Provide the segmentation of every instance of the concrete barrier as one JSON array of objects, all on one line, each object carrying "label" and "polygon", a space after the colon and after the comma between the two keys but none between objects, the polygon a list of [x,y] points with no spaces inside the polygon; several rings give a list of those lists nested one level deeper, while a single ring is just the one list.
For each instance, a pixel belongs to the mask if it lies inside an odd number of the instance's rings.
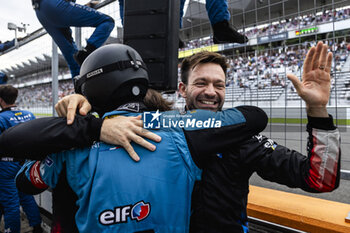
[{"label": "concrete barrier", "polygon": [[250,192],[248,198],[248,205],[247,207],[248,215],[257,218],[267,221],[279,224],[307,232],[327,233],[334,232],[350,232],[350,223],[346,222],[346,219],[350,211],[350,205],[342,203],[296,194],[279,191],[255,186],[250,186]]}]

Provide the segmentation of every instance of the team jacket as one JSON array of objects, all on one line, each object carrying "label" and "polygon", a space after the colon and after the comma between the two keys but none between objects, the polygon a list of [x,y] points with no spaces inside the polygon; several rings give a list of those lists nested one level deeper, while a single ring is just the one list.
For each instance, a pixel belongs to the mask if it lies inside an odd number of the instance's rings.
[{"label": "team jacket", "polygon": [[11,110],[11,108],[5,108],[7,109],[3,109],[0,113],[0,133],[1,133],[7,129],[16,125],[27,121],[35,119],[35,117],[31,112],[24,110]]},{"label": "team jacket", "polygon": [[[157,145],[157,151],[153,153],[134,144],[137,153],[142,156],[141,160],[138,164],[131,160],[126,152],[121,148],[101,143],[96,143],[90,148],[72,150],[49,156],[44,162],[32,162],[27,164],[18,176],[18,180],[24,181],[24,176],[37,190],[45,189],[47,185],[54,188],[65,163],[68,183],[77,195],[79,209],[76,215],[76,222],[80,232],[138,232],[188,232],[189,223],[191,194],[194,182],[200,179],[201,172],[200,168],[214,152],[216,157],[223,151],[247,139],[264,128],[267,122],[267,117],[262,111],[254,107],[242,107],[237,109],[232,109],[217,113],[199,110],[183,115],[176,111],[164,113],[160,116],[159,122],[166,122],[155,132],[162,137],[162,142]],[[171,128],[169,119],[175,117],[178,123],[183,120],[182,127]],[[112,112],[106,116],[114,115],[136,115],[126,112]]]},{"label": "team jacket", "polygon": [[294,188],[298,187],[308,192],[329,192],[339,187],[340,171],[340,138],[338,130],[333,124],[332,116],[328,118],[308,118],[307,130],[309,134],[307,146],[308,155],[306,156],[285,147],[262,135],[255,136],[236,147],[232,147],[220,157],[210,157],[203,166],[202,180],[196,183],[192,197],[192,213],[190,225],[190,232],[197,233],[219,233],[248,232],[247,214],[246,210],[249,187],[249,179],[254,172],[264,179]]}]

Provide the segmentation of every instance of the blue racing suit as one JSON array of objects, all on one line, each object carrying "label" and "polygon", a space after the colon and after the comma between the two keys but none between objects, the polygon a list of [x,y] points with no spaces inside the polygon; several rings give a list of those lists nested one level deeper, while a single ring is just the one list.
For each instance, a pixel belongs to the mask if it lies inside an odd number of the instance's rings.
[{"label": "blue racing suit", "polygon": [[[213,25],[224,20],[229,21],[231,16],[228,10],[228,5],[227,0],[206,0],[206,8],[207,12],[211,25]],[[182,27],[182,20],[184,12],[184,8],[185,2],[187,0],[181,0],[180,5],[180,27]]]},{"label": "blue racing suit", "polygon": [[[20,205],[22,206],[28,218],[30,225],[34,226],[41,223],[41,219],[38,207],[33,197],[33,196],[22,193],[17,190],[15,182],[15,176],[20,169],[23,162],[9,157],[2,157],[5,155],[2,155],[0,161],[0,204],[3,208],[5,224],[5,232],[20,233]],[[0,112],[0,129],[1,133],[8,128],[23,122],[31,120],[35,118],[33,114],[28,111],[12,110],[9,108]]]},{"label": "blue racing suit", "polygon": [[[201,175],[201,165],[208,155],[221,152],[237,145],[240,141],[250,137],[264,128],[267,122],[267,116],[261,111],[255,111],[254,114],[258,120],[251,121],[242,113],[242,109],[235,108],[216,113],[202,110],[197,110],[184,114],[174,111],[162,113],[159,117],[146,118],[148,113],[144,113],[145,125],[149,126],[155,120],[156,133],[162,137],[162,141],[157,145],[157,151],[153,153],[142,147],[134,144],[135,151],[142,156],[140,163],[133,162],[123,148],[101,143],[96,143],[90,148],[71,150],[48,156],[44,162],[28,162],[19,173],[16,180],[23,176],[38,189],[44,189],[48,186],[55,187],[61,171],[66,167],[67,181],[78,197],[77,204],[79,208],[76,215],[76,222],[80,233],[89,232],[188,232],[189,224],[192,188],[195,180],[199,180]],[[134,116],[138,114],[122,111],[115,111],[106,114],[105,117],[112,117],[120,115]]]},{"label": "blue racing suit", "polygon": [[0,86],[2,84],[6,84],[8,79],[7,75],[4,73],[0,71]]},{"label": "blue racing suit", "polygon": [[0,52],[2,52],[14,46],[15,44],[15,39],[12,39],[14,40],[3,42],[5,43],[0,43]]},{"label": "blue racing suit", "polygon": [[[231,16],[228,10],[228,5],[227,0],[206,0],[206,8],[211,25],[225,20],[229,21]],[[180,5],[180,29],[182,26],[182,20],[184,12],[184,8],[185,2],[187,0],[181,0]],[[123,24],[124,1],[123,0],[119,0],[120,17]]]},{"label": "blue racing suit", "polygon": [[124,16],[124,0],[119,0],[119,12],[122,25],[123,25],[123,24],[124,20],[123,22]]},{"label": "blue racing suit", "polygon": [[78,27],[95,27],[96,29],[87,41],[87,43],[97,48],[101,46],[107,39],[114,27],[114,20],[109,16],[99,12],[90,7],[77,4],[71,1],[59,0],[33,0],[41,4],[35,9],[37,17],[40,22],[56,43],[60,49],[67,62],[73,78],[74,77],[79,74],[80,67],[73,57],[74,53],[77,53],[77,48],[72,37],[72,32],[70,28],[71,26]]}]

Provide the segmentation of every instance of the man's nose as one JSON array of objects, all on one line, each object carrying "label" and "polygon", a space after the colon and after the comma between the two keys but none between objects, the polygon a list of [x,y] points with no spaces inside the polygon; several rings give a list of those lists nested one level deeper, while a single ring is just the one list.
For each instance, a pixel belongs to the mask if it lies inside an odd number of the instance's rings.
[{"label": "man's nose", "polygon": [[206,87],[205,92],[205,94],[211,97],[215,97],[216,95],[215,87],[211,84],[210,84]]}]

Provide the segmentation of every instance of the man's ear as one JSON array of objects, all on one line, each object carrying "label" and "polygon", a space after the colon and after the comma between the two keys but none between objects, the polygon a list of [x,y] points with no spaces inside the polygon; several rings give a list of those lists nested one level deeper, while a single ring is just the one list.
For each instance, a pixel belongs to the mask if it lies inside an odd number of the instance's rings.
[{"label": "man's ear", "polygon": [[179,91],[182,97],[184,98],[188,97],[186,95],[186,89],[187,87],[185,83],[181,82],[179,84]]}]

